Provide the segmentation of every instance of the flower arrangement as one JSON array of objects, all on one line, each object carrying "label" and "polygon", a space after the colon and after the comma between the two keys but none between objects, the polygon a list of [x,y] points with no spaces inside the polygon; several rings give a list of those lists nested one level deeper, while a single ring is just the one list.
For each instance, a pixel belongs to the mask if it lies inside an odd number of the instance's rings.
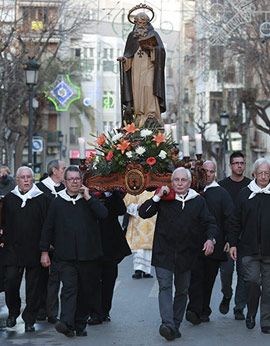
[{"label": "flower arrangement", "polygon": [[148,128],[141,124],[137,125],[133,122],[118,130],[114,130],[106,136],[103,133],[98,137],[91,135],[96,138],[95,143],[87,143],[96,147],[97,154],[89,159],[87,163],[92,167],[91,171],[95,174],[105,176],[110,174],[119,172],[123,173],[127,165],[131,163],[136,163],[141,165],[146,172],[160,173],[161,174],[174,171],[174,161],[178,160],[176,145],[171,137],[160,131],[156,125],[152,126],[148,124]]}]

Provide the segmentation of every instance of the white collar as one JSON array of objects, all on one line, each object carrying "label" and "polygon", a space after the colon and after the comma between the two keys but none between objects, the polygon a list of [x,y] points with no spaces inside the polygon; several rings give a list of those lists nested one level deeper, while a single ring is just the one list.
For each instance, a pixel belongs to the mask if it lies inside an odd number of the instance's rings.
[{"label": "white collar", "polygon": [[252,180],[248,186],[248,188],[253,192],[250,195],[248,199],[251,199],[257,195],[255,194],[261,193],[270,194],[270,183],[264,188],[260,188],[256,183],[255,179],[253,180]]},{"label": "white collar", "polygon": [[207,189],[215,187],[219,187],[220,185],[214,180],[210,185],[206,185],[204,189],[204,193]]},{"label": "white collar", "polygon": [[72,202],[75,206],[76,202],[80,199],[84,197],[79,193],[78,194],[76,197],[77,198],[72,198],[67,194],[66,189],[59,191],[58,194],[59,196],[65,200],[69,202]]},{"label": "white collar", "polygon": [[51,192],[53,194],[56,196],[58,195],[58,192],[56,192],[55,187],[59,186],[60,184],[55,183],[51,178],[51,177],[48,176],[48,177],[42,180],[41,183],[43,183]]},{"label": "white collar", "polygon": [[27,193],[23,194],[21,194],[17,186],[10,192],[22,199],[21,209],[22,208],[25,206],[28,199],[31,199],[38,196],[43,193],[42,191],[38,189],[38,188],[34,183],[32,187]]},{"label": "white collar", "polygon": [[175,199],[181,202],[182,202],[182,208],[183,210],[185,206],[185,202],[187,202],[189,200],[193,199],[197,196],[199,195],[196,191],[190,188],[189,188],[187,193],[184,197],[184,195],[175,194]]}]

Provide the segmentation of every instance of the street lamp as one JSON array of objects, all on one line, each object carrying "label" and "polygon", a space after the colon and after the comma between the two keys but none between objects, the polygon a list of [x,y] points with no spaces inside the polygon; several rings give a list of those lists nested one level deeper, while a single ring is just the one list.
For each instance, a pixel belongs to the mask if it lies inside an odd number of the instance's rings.
[{"label": "street lamp", "polygon": [[58,139],[60,146],[60,156],[59,158],[61,162],[62,159],[62,147],[64,135],[63,134],[61,131],[58,131]]},{"label": "street lamp", "polygon": [[227,130],[229,123],[229,115],[226,111],[222,111],[220,114],[220,121],[222,137],[222,141],[223,157],[223,176],[225,179],[226,175],[226,157],[227,139]]},{"label": "street lamp", "polygon": [[28,88],[29,94],[29,127],[28,148],[28,165],[31,169],[32,168],[32,164],[33,158],[32,149],[33,127],[33,101],[34,93],[33,89],[35,85],[37,85],[38,76],[38,72],[40,65],[34,58],[35,57],[30,58],[29,56],[29,60],[23,65],[23,68],[25,72],[25,78],[26,84]]}]

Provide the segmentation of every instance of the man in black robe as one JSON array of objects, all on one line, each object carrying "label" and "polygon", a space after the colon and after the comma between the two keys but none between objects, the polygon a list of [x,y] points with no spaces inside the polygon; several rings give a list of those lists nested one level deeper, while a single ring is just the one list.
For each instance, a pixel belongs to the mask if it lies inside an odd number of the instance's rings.
[{"label": "man in black robe", "polygon": [[25,332],[35,331],[34,324],[36,320],[40,302],[40,292],[39,281],[41,269],[40,260],[40,251],[39,246],[41,231],[47,212],[49,204],[49,200],[43,192],[39,190],[33,182],[34,174],[31,168],[22,166],[17,171],[16,175],[17,187],[4,197],[2,214],[3,240],[3,258],[5,277],[5,292],[6,302],[9,312],[8,318],[6,324],[10,328],[15,326],[17,317],[20,315],[21,302],[20,295],[20,287],[24,271],[25,271],[26,289],[26,306],[21,316],[25,322]]},{"label": "man in black robe", "polygon": [[[122,68],[124,70],[122,74],[123,80],[123,87],[121,91],[122,101],[126,108],[126,114],[131,115],[135,114],[141,117],[144,121],[150,118],[154,118],[162,125],[161,114],[166,111],[165,92],[165,81],[164,77],[165,59],[166,54],[160,37],[151,24],[148,16],[144,13],[140,13],[135,16],[134,21],[135,25],[133,30],[128,36],[123,57],[117,59],[123,63]],[[150,44],[140,45],[138,40],[148,38],[152,37],[156,45]]]},{"label": "man in black robe", "polygon": [[68,337],[74,336],[74,329],[77,336],[86,336],[87,333],[85,329],[90,312],[98,299],[97,294],[97,290],[100,285],[100,278],[99,259],[103,254],[98,220],[106,218],[108,214],[107,208],[102,204],[96,196],[90,193],[88,188],[82,184],[82,175],[78,167],[74,166],[70,166],[65,170],[64,179],[66,189],[59,192],[58,197],[52,201],[42,232],[41,243],[41,252],[42,250],[41,262],[44,267],[50,266],[50,259],[48,253],[51,244],[54,248],[54,259],[58,262],[57,266],[63,286],[61,294],[61,310],[60,321],[56,322],[55,326],[56,330]]},{"label": "man in black robe", "polygon": [[212,311],[210,307],[210,301],[215,280],[220,266],[222,262],[227,260],[226,251],[229,251],[229,247],[226,244],[226,239],[229,229],[229,223],[233,208],[233,202],[228,192],[215,181],[216,167],[215,163],[211,161],[205,161],[203,165],[207,177],[206,186],[204,189],[204,195],[209,211],[215,218],[217,225],[216,243],[214,251],[211,255],[206,257],[202,253],[198,256],[196,264],[193,267],[191,274],[191,280],[189,290],[189,301],[186,313],[186,319],[193,324],[197,324],[210,321],[209,317]]},{"label": "man in black robe", "polygon": [[[54,324],[57,320],[59,303],[58,300],[58,295],[60,284],[59,274],[57,270],[57,266],[55,261],[53,261],[53,249],[50,249],[49,253],[51,260],[51,266],[47,268],[42,267],[41,278],[40,276],[41,296],[41,301],[38,315],[36,320],[45,320],[48,316],[48,322]],[[42,191],[49,197],[51,201],[55,199],[60,191],[64,189],[65,187],[63,183],[64,179],[65,163],[56,159],[49,162],[47,166],[48,177],[37,183],[37,187]]]},{"label": "man in black robe", "polygon": [[[192,179],[190,171],[182,167],[175,170],[172,174],[172,194],[167,186],[162,186],[158,193],[152,198],[143,203],[139,210],[139,215],[143,218],[149,218],[157,213],[157,218],[154,237],[152,255],[152,264],[155,268],[159,286],[159,305],[162,322],[158,333],[167,340],[172,340],[181,336],[179,328],[182,321],[186,305],[188,289],[190,280],[191,268],[200,251],[203,250],[206,256],[210,255],[214,249],[216,231],[216,224],[214,219],[209,212],[205,200],[197,192],[190,188]],[[172,289],[173,275],[174,276],[175,294],[172,298]],[[169,200],[167,196],[171,196]]]}]

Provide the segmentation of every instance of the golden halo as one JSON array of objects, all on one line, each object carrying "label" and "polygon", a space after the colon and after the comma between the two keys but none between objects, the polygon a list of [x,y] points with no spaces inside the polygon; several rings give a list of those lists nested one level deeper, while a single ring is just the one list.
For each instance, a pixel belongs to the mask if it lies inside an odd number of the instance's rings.
[{"label": "golden halo", "polygon": [[142,9],[146,9],[150,11],[152,13],[152,17],[149,21],[149,23],[153,20],[154,16],[154,12],[153,8],[152,8],[149,6],[145,4],[139,3],[141,4],[137,5],[130,10],[128,14],[128,19],[130,23],[135,24],[134,21],[134,17],[136,16],[131,16],[131,15],[134,11]]}]

